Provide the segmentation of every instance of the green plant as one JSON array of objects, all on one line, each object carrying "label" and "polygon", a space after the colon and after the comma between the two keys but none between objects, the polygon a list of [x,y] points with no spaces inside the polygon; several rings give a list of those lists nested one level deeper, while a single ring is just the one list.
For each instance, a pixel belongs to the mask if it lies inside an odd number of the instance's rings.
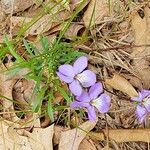
[{"label": "green plant", "polygon": [[54,93],[58,92],[63,96],[66,101],[65,104],[66,104],[70,103],[71,99],[71,98],[70,94],[65,91],[62,87],[61,83],[58,78],[56,74],[56,72],[58,68],[61,64],[70,63],[75,59],[80,56],[84,54],[73,49],[71,45],[67,43],[63,42],[57,43],[56,40],[53,44],[49,44],[47,37],[41,36],[40,41],[41,45],[40,49],[36,48],[36,46],[23,39],[23,44],[25,49],[25,53],[28,57],[27,61],[19,55],[15,49],[12,43],[6,38],[5,39],[5,43],[9,51],[16,59],[16,60],[13,65],[9,71],[10,74],[15,75],[23,69],[25,68],[28,69],[28,73],[23,78],[35,80],[36,84],[34,91],[36,97],[32,105],[32,108],[33,112],[37,112],[41,110],[42,105],[42,101],[45,100],[47,101],[47,112],[50,117],[54,121],[53,113],[57,107],[58,106],[59,108],[59,104],[58,104],[54,106],[53,103],[55,99]]}]

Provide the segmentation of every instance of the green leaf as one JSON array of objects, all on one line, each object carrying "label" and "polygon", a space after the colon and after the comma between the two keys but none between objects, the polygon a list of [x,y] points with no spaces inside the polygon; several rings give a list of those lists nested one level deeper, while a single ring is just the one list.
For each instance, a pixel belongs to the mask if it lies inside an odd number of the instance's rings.
[{"label": "green leaf", "polygon": [[43,98],[44,100],[44,96],[46,89],[47,88],[41,88],[41,90],[37,95],[37,96],[34,101],[32,110],[34,111],[32,112],[38,112],[42,104]]},{"label": "green leaf", "polygon": [[67,102],[68,105],[71,101],[71,97],[70,97],[68,93],[67,95],[67,93],[63,88],[59,87],[58,86],[58,90],[60,93],[64,98]]},{"label": "green leaf", "polygon": [[22,62],[25,60],[19,55],[18,55],[12,43],[8,40],[7,36],[5,36],[4,41],[6,44],[8,48],[8,49],[13,56],[15,57],[18,62]]},{"label": "green leaf", "polygon": [[52,101],[54,98],[53,94],[49,94],[49,97],[47,111],[49,116],[52,122],[54,122],[54,116],[53,112],[54,112],[52,105]]},{"label": "green leaf", "polygon": [[35,57],[34,56],[32,52],[31,47],[24,38],[23,41],[25,47],[27,51],[30,55],[31,57]]}]

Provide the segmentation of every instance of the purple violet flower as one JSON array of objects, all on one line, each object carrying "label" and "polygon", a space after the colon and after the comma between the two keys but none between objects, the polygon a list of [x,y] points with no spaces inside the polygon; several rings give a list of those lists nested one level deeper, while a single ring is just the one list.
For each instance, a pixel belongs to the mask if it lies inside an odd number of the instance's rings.
[{"label": "purple violet flower", "polygon": [[136,102],[138,102],[138,105],[137,105],[135,113],[140,123],[142,123],[147,116],[150,111],[150,90],[143,90],[140,92],[139,93],[138,97],[134,97],[130,99]]},{"label": "purple violet flower", "polygon": [[72,93],[77,96],[80,96],[83,90],[82,87],[89,87],[95,84],[96,80],[96,74],[89,70],[85,70],[86,66],[87,68],[88,62],[87,57],[83,56],[79,58],[74,62],[73,66],[68,64],[61,65],[58,70],[57,74],[62,81],[69,84],[69,88]]},{"label": "purple violet flower", "polygon": [[88,92],[83,91],[81,95],[76,97],[76,100],[70,104],[71,108],[78,108],[76,107],[82,108],[86,108],[87,110],[89,120],[93,120],[92,121],[96,120],[96,115],[95,108],[97,108],[100,113],[104,113],[108,112],[108,111],[110,107],[111,100],[110,96],[104,93],[101,92],[103,92],[103,88],[101,83],[96,83],[92,86],[91,86]]}]

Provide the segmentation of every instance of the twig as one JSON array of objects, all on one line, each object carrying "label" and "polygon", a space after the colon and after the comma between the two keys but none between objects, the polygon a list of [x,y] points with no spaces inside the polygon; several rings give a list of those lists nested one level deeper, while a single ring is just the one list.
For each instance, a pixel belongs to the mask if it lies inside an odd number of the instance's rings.
[{"label": "twig", "polygon": [[94,49],[90,48],[92,49],[86,49],[91,52],[98,51],[105,51],[118,50],[123,50],[127,48],[131,48],[140,47],[150,47],[150,44],[139,45],[129,44],[130,45],[125,45],[113,47],[105,48],[98,48]]}]

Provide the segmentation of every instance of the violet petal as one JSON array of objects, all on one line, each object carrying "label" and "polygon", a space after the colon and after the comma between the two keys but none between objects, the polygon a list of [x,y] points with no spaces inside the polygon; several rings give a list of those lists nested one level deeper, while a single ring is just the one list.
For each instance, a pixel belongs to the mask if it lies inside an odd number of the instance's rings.
[{"label": "violet petal", "polygon": [[87,109],[88,113],[88,116],[89,120],[94,121],[95,121],[97,117],[96,118],[96,113],[94,107],[93,106],[89,106]]},{"label": "violet petal", "polygon": [[149,113],[150,111],[150,97],[148,97],[144,99],[143,104]]},{"label": "violet petal", "polygon": [[142,97],[141,93],[140,91],[137,97],[133,97],[130,99],[134,101],[141,102],[143,99],[143,95]]},{"label": "violet petal", "polygon": [[59,70],[59,72],[66,76],[73,77],[75,76],[75,74],[72,66],[68,64],[63,64],[65,65],[61,65],[58,70]]},{"label": "violet petal", "polygon": [[102,83],[98,82],[100,83],[97,83],[90,87],[89,91],[89,95],[91,99],[96,99],[100,93],[101,94],[103,92],[103,88]]},{"label": "violet petal", "polygon": [[63,81],[67,83],[71,83],[73,81],[73,77],[66,76],[60,73],[61,72],[56,72],[57,76]]},{"label": "violet petal", "polygon": [[142,99],[143,99],[148,96],[150,95],[150,90],[143,90],[142,89],[141,94]]},{"label": "violet petal", "polygon": [[95,84],[96,82],[96,74],[93,72],[89,70],[86,70],[76,76],[77,80],[79,80],[83,87],[89,87]]},{"label": "violet petal", "polygon": [[72,93],[76,96],[80,96],[81,95],[83,90],[82,89],[81,85],[80,85],[79,81],[75,80],[73,82],[69,84],[69,88]]},{"label": "violet petal", "polygon": [[146,97],[150,95],[150,90],[141,90],[143,91],[139,92],[138,97],[134,97],[130,99],[134,101],[140,102]]},{"label": "violet petal", "polygon": [[88,93],[84,91],[83,91],[81,95],[76,97],[77,100],[83,102],[90,102],[90,98]]},{"label": "violet petal", "polygon": [[80,73],[86,68],[88,64],[88,60],[87,57],[83,56],[79,58],[74,62],[73,66],[75,73],[75,74],[79,74]]},{"label": "violet petal", "polygon": [[142,123],[146,117],[148,113],[146,109],[147,108],[142,107],[144,106],[138,105],[137,106],[135,113],[140,123]]},{"label": "violet petal", "polygon": [[89,107],[91,105],[88,103],[83,102],[73,101],[70,105],[71,108],[82,108]]},{"label": "violet petal", "polygon": [[99,97],[96,99],[92,101],[92,105],[96,107],[99,111],[101,113],[105,113],[109,111],[110,107],[111,100],[110,96],[104,93],[105,94],[101,94],[100,97]]}]

